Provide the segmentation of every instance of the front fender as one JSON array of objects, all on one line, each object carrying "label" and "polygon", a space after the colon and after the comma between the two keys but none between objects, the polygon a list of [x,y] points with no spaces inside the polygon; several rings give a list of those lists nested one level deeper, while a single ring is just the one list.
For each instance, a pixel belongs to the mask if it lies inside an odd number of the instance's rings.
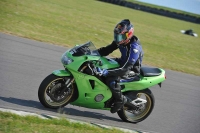
[{"label": "front fender", "polygon": [[57,70],[53,71],[53,74],[60,77],[71,76],[71,73],[69,71],[65,70]]}]

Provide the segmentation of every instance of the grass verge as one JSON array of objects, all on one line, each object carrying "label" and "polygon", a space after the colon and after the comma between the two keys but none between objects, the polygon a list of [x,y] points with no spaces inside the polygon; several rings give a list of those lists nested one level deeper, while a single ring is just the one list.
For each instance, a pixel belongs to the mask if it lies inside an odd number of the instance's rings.
[{"label": "grass verge", "polygon": [[72,123],[67,120],[63,118],[59,119],[43,119],[33,116],[21,116],[14,114],[6,112],[1,112],[0,110],[0,133],[95,133],[105,133],[103,132],[110,133],[123,133],[122,131],[115,129],[104,129],[88,125],[79,123]]},{"label": "grass verge", "polygon": [[[140,38],[144,51],[144,57],[143,64],[160,67],[177,71],[179,71],[200,76],[200,37],[194,37],[186,35],[180,33],[180,30],[189,29],[193,29],[198,34],[200,34],[200,25],[166,17],[148,13],[123,7],[93,0],[60,0],[58,1],[52,0],[0,0],[0,32],[11,34],[41,41],[69,47],[86,42],[90,40],[98,47],[104,46],[110,43],[113,39],[113,29],[117,22],[125,18],[129,18],[133,22],[135,29],[135,34]],[[119,56],[119,51],[115,51],[110,56]]]}]

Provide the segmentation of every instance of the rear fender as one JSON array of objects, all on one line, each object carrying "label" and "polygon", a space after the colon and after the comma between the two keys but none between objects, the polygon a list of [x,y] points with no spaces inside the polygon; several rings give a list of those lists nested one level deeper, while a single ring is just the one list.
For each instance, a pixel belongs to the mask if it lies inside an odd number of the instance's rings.
[{"label": "rear fender", "polygon": [[71,76],[71,73],[69,71],[65,70],[57,70],[53,71],[53,74],[60,77]]}]

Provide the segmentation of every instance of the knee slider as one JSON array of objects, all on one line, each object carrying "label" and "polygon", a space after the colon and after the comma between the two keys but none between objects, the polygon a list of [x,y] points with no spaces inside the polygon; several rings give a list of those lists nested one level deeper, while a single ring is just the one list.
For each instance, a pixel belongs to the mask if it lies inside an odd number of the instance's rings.
[{"label": "knee slider", "polygon": [[115,91],[121,91],[121,87],[120,84],[115,81],[114,81],[110,83],[110,88]]},{"label": "knee slider", "polygon": [[110,84],[110,88],[114,89],[116,85],[116,82],[114,81],[113,80]]}]

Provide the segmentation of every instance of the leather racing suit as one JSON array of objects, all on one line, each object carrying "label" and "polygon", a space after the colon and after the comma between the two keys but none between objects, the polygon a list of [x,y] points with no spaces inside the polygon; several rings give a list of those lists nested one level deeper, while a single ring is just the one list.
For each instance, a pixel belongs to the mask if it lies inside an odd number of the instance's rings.
[{"label": "leather racing suit", "polygon": [[[119,102],[123,103],[126,102],[127,99],[121,93],[121,88],[119,84],[118,85],[119,77],[127,76],[130,71],[134,71],[135,73],[139,74],[143,56],[143,52],[142,47],[140,43],[138,38],[135,36],[133,36],[128,44],[124,45],[117,45],[114,40],[109,46],[99,48],[98,51],[101,56],[106,56],[113,52],[115,50],[119,48],[119,49],[121,53],[121,58],[117,58],[115,59],[120,65],[120,67],[112,69],[108,69],[108,73],[106,77],[106,84],[108,85],[112,92],[112,94],[115,100],[115,102]],[[112,111],[112,106],[111,108],[111,113],[115,113],[115,111]]]}]

